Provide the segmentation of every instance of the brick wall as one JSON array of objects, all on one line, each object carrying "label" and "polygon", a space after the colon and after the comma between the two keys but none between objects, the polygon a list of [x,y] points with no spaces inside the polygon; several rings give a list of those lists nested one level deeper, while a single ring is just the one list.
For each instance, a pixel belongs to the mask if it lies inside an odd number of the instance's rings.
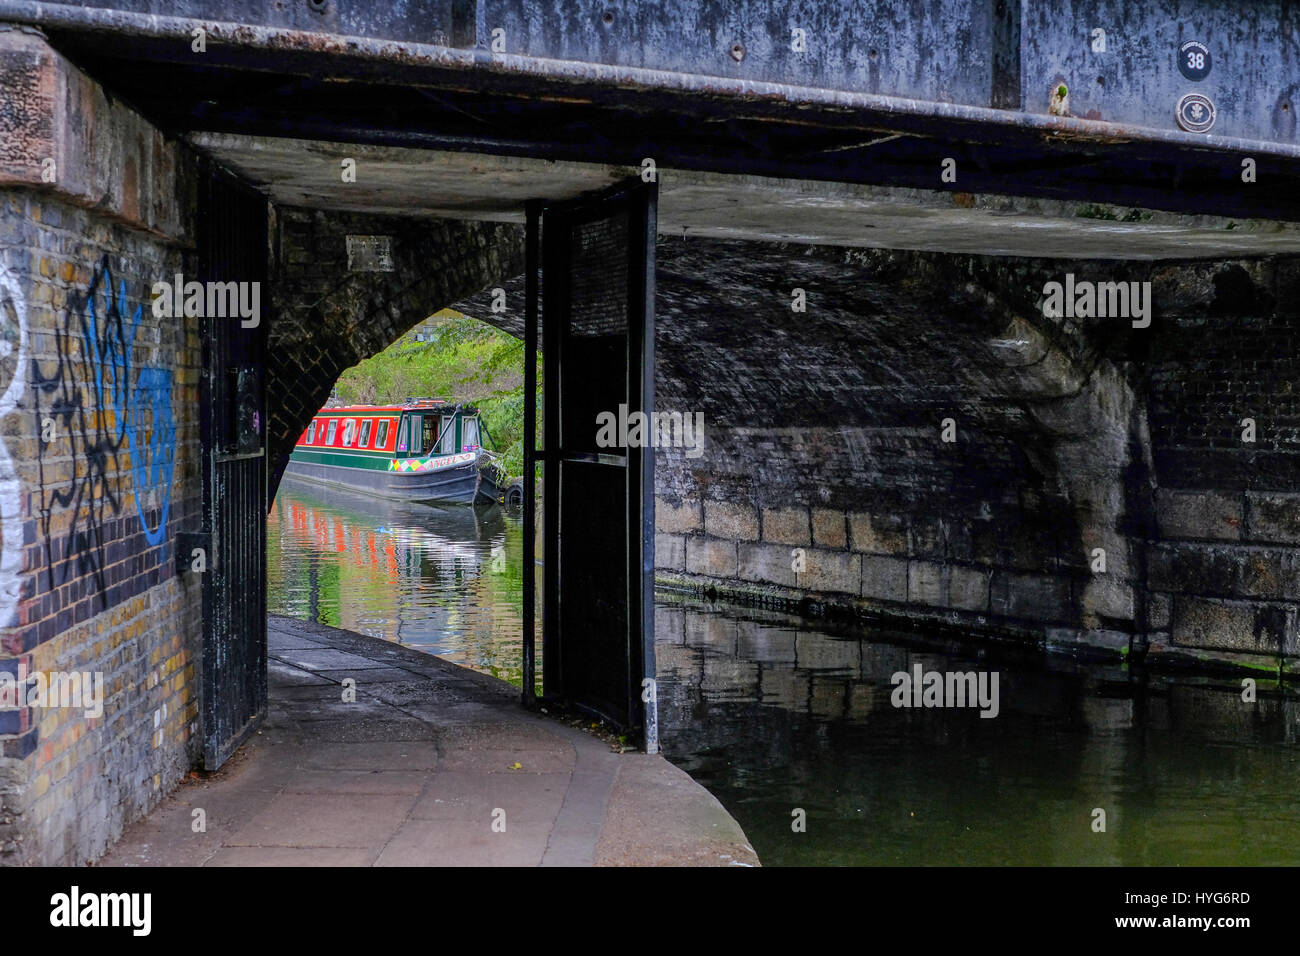
[{"label": "brick wall", "polygon": [[17,496],[4,499],[4,531],[20,527],[18,602],[0,635],[6,671],[102,673],[103,716],[89,717],[79,708],[25,708],[4,712],[3,752],[12,785],[4,795],[3,857],[7,862],[78,863],[94,858],[186,772],[196,756],[199,596],[196,583],[176,577],[174,539],[177,529],[197,527],[200,490],[198,434],[199,343],[194,319],[154,319],[150,305],[151,283],[185,269],[180,249],[45,194],[13,188],[0,194],[0,278],[7,298],[5,382],[21,375],[21,387],[3,419],[3,438]]}]

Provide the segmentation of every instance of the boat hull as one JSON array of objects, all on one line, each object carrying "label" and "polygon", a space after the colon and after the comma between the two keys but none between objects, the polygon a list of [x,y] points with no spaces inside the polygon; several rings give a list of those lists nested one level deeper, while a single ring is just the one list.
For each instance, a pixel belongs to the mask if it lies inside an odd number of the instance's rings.
[{"label": "boat hull", "polygon": [[331,486],[370,493],[393,500],[421,503],[498,504],[504,494],[488,474],[480,473],[477,461],[437,470],[404,472],[356,468],[330,464],[307,462],[290,458],[285,474]]},{"label": "boat hull", "polygon": [[400,501],[349,488],[339,487],[286,473],[280,487],[292,492],[297,501],[321,514],[332,513],[344,514],[355,523],[363,520],[366,525],[396,531],[403,535],[413,534],[428,535],[432,527],[437,529],[437,536],[445,540],[441,549],[454,552],[464,548],[467,553],[483,553],[468,546],[476,544],[491,545],[498,542],[505,527],[505,511],[500,508],[468,508],[455,504]]}]

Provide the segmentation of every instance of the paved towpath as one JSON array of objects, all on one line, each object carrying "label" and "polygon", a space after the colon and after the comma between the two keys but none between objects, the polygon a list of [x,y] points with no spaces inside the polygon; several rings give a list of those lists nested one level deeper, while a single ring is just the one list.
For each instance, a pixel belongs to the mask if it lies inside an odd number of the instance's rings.
[{"label": "paved towpath", "polygon": [[[323,865],[733,865],[758,863],[742,831],[712,795],[660,756],[614,753],[605,742],[576,728],[522,709],[516,688],[415,650],[334,628],[274,616],[270,618],[270,710],[263,728],[217,773],[185,782],[125,834],[98,865]],[[356,702],[343,702],[343,680],[356,680]],[[204,810],[206,831],[193,832],[194,809]]]}]

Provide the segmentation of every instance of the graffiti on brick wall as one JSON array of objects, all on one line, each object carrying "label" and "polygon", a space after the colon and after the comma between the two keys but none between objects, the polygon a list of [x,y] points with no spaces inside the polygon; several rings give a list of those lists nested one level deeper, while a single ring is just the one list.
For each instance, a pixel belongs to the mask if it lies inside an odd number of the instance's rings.
[{"label": "graffiti on brick wall", "polygon": [[[165,536],[175,459],[175,427],[172,415],[172,372],[168,369],[144,366],[132,371],[132,355],[144,307],[129,308],[124,281],[118,281],[116,297],[107,257],[98,266],[85,297],[72,302],[55,332],[56,360],[47,374],[36,359],[31,363],[37,425],[41,432],[39,470],[41,502],[40,523],[46,554],[45,571],[51,589],[75,577],[92,576],[101,605],[106,607],[107,523],[118,516],[122,507],[122,474],[117,470],[118,453],[126,448],[136,508],[147,543],[157,546]],[[146,511],[157,510],[157,523],[151,526]]]},{"label": "graffiti on brick wall", "polygon": [[[170,508],[170,494],[175,461],[175,426],[172,414],[172,371],[166,368],[143,367],[131,391],[131,403],[127,429],[128,448],[131,461],[137,509],[146,539],[153,546],[163,541]],[[157,502],[158,524],[151,529],[145,511],[145,501]]]},{"label": "graffiti on brick wall", "polygon": [[[24,388],[24,374],[28,341],[27,330],[27,315],[21,283],[4,262],[0,260],[0,388],[0,421],[17,408]],[[0,442],[0,626],[10,624],[17,609],[22,565],[23,528],[22,519],[22,486],[5,443]]]}]

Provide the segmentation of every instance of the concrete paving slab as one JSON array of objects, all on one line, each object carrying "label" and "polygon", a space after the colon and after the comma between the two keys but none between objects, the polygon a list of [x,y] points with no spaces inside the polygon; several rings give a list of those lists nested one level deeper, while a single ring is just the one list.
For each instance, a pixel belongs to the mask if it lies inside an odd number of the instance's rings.
[{"label": "concrete paving slab", "polygon": [[437,767],[440,757],[432,741],[371,742],[367,743],[349,742],[324,742],[314,741],[304,744],[298,767],[305,770],[329,770],[333,769],[358,770],[415,770],[430,771]]},{"label": "concrete paving slab", "polygon": [[426,771],[346,770],[297,770],[281,790],[287,793],[379,794],[419,796],[430,780]]},{"label": "concrete paving slab", "polygon": [[330,670],[362,670],[384,668],[388,664],[332,648],[321,648],[317,649],[299,649],[276,652],[269,656],[296,667],[315,672]]},{"label": "concrete paving slab", "polygon": [[490,820],[472,828],[459,828],[452,830],[442,821],[410,820],[398,831],[376,861],[377,866],[537,866],[540,862],[546,849],[546,833],[544,827],[510,829],[508,823],[506,832],[492,832]]},{"label": "concrete paving slab", "polygon": [[383,845],[407,817],[415,797],[401,794],[283,793],[273,798],[269,806],[249,820],[232,836],[225,841],[226,846],[345,847],[365,848]]},{"label": "concrete paving slab", "polygon": [[433,740],[434,730],[422,722],[411,720],[388,720],[360,717],[348,719],[326,719],[311,721],[302,721],[299,725],[303,733],[313,740],[334,742],[380,742]]},{"label": "concrete paving slab", "polygon": [[481,820],[491,822],[494,811],[503,810],[507,825],[511,822],[545,822],[548,828],[559,812],[570,784],[570,775],[566,773],[514,773],[510,774],[478,773],[450,770],[436,773],[412,808],[410,819],[474,821]]},{"label": "concrete paving slab", "polygon": [[346,678],[354,678],[358,691],[370,685],[389,683],[408,683],[427,680],[423,675],[415,674],[408,670],[386,666],[368,668],[355,671],[345,669],[341,670],[315,670],[317,676],[341,683]]},{"label": "concrete paving slab", "polygon": [[529,750],[469,750],[457,749],[448,751],[440,764],[440,768],[449,771],[471,771],[489,774],[512,774],[522,770],[529,773],[547,774],[570,771],[575,760],[571,754]]},{"label": "concrete paving slab", "polygon": [[713,795],[697,784],[684,771],[654,757],[628,754],[622,759],[595,857],[595,865],[757,865],[758,858],[740,828]]},{"label": "concrete paving slab", "polygon": [[525,716],[518,720],[486,719],[470,720],[442,728],[440,738],[447,750],[529,750],[574,755],[573,743],[555,732],[558,725],[551,721]]},{"label": "concrete paving slab", "polygon": [[272,653],[281,651],[319,649],[327,646],[316,640],[309,639],[280,630],[268,629],[268,648]]},{"label": "concrete paving slab", "polygon": [[336,685],[335,694],[316,697],[301,696],[291,704],[281,703],[298,721],[334,721],[346,723],[363,719],[419,722],[410,718],[399,709],[381,701],[359,695],[353,701],[344,701],[342,689]]},{"label": "concrete paving slab", "polygon": [[304,686],[338,686],[335,682],[330,679],[307,670],[294,666],[276,658],[274,648],[268,660],[268,678],[285,687]]},{"label": "concrete paving slab", "polygon": [[378,855],[373,848],[297,847],[226,847],[221,849],[209,859],[205,865],[219,867],[337,867],[370,866]]}]

